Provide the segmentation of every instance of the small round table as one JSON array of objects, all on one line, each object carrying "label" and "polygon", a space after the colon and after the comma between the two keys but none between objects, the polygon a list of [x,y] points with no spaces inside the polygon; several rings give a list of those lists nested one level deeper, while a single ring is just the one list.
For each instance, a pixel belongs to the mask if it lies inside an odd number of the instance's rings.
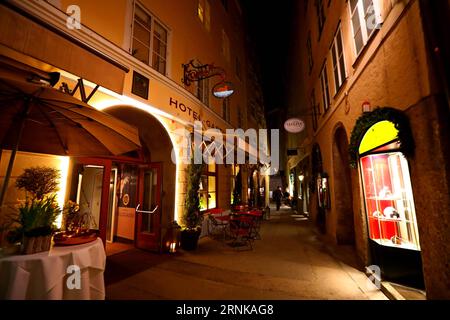
[{"label": "small round table", "polygon": [[22,300],[27,299],[52,300],[103,300],[105,296],[104,273],[106,262],[106,255],[101,238],[97,239],[89,243],[71,246],[52,247],[49,251],[28,255],[17,255],[0,258],[0,299]]}]

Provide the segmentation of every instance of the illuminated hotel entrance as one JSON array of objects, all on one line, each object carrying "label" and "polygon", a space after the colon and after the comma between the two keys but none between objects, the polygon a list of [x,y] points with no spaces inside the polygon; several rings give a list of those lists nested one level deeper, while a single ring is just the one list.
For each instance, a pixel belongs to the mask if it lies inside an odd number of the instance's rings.
[{"label": "illuminated hotel entrance", "polygon": [[172,143],[165,129],[154,117],[147,113],[127,106],[112,107],[104,111],[138,128],[142,146],[140,150],[118,157],[80,158],[72,158],[72,167],[69,199],[80,204],[80,209],[90,213],[91,218],[90,227],[98,231],[107,248],[119,244],[129,245],[123,247],[127,248],[135,246],[141,249],[158,252],[162,250],[162,238],[164,234],[164,227],[174,219],[176,174],[176,165],[171,162]]}]

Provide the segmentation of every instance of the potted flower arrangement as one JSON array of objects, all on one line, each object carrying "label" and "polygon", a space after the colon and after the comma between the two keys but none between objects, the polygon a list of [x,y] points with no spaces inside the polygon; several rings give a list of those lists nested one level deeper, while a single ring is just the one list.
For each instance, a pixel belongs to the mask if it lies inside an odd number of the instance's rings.
[{"label": "potted flower arrangement", "polygon": [[13,224],[15,228],[9,232],[9,241],[14,243],[18,241],[22,241],[22,253],[29,254],[50,250],[51,238],[53,233],[56,229],[54,224],[58,216],[61,212],[56,200],[56,192],[58,187],[59,171],[53,168],[47,167],[33,167],[24,170],[24,173],[17,178],[16,183],[16,188],[26,190],[26,198],[25,202],[19,205],[17,217],[13,218]]},{"label": "potted flower arrangement", "polygon": [[71,200],[70,200],[64,205],[63,216],[63,220],[62,229],[66,235],[78,236],[92,233],[94,230],[89,229],[92,227],[97,228],[96,222],[90,211],[81,212],[79,204]]},{"label": "potted flower arrangement", "polygon": [[188,185],[184,210],[181,222],[182,222],[181,241],[181,247],[185,250],[196,250],[198,241],[201,231],[201,225],[203,218],[203,216],[200,211],[200,205],[199,192],[201,175],[203,167],[203,164],[199,164],[191,163],[188,167]]},{"label": "potted flower arrangement", "polygon": [[76,202],[69,200],[66,204],[64,209],[65,209],[63,213],[63,225],[62,229],[66,231],[67,232],[75,233],[79,231],[82,226],[81,216],[80,211],[80,207]]}]

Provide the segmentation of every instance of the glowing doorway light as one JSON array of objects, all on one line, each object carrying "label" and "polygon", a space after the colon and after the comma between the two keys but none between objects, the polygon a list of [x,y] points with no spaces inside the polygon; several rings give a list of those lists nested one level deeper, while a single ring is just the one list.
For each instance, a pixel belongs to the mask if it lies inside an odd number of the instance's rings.
[{"label": "glowing doorway light", "polygon": [[180,157],[179,152],[180,148],[177,142],[177,137],[173,134],[165,120],[166,119],[177,121],[187,127],[188,123],[158,109],[149,104],[144,103],[128,96],[121,95],[104,88],[98,89],[116,99],[106,99],[92,105],[97,109],[103,111],[111,107],[125,105],[134,107],[151,115],[158,120],[158,121],[164,128],[168,134],[175,152],[176,169],[175,200],[174,220],[177,221],[180,216],[179,211],[181,207],[179,203],[180,191],[179,175],[180,167]]},{"label": "glowing doorway light", "polygon": [[[58,205],[61,210],[64,208],[67,185],[69,166],[70,158],[65,156],[61,156],[63,157],[59,157],[60,165],[59,163],[59,168],[61,175],[59,186],[59,190],[57,193],[57,201]],[[62,223],[62,211],[58,216],[55,222],[56,226],[61,229]]]},{"label": "glowing doorway light", "polygon": [[[182,209],[182,204],[179,204],[180,192],[180,159],[179,152],[180,148],[176,140],[177,137],[173,134],[164,120],[164,118],[175,121],[187,127],[192,125],[190,123],[163,111],[155,107],[150,104],[139,101],[130,96],[122,95],[100,86],[97,92],[101,92],[111,97],[111,98],[93,102],[89,104],[98,110],[103,111],[108,108],[116,106],[121,106],[125,105],[132,106],[148,113],[156,118],[166,130],[172,143],[173,148],[176,149],[175,155],[176,165],[175,202],[174,220],[178,221],[179,216],[180,216],[178,211]],[[61,71],[61,75],[72,80],[77,81],[78,77],[64,71]],[[96,85],[88,80],[84,80],[84,85],[95,89]]]}]

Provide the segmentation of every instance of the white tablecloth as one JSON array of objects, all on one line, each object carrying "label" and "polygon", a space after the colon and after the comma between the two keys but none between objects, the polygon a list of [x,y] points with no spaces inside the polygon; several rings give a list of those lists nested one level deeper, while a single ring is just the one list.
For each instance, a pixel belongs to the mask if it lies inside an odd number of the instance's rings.
[{"label": "white tablecloth", "polygon": [[[52,247],[50,251],[29,255],[17,255],[0,258],[0,299],[29,299],[52,300],[74,299],[79,300],[93,299],[97,300],[105,298],[104,272],[106,263],[106,256],[102,241],[99,238],[90,243],[74,246]],[[80,289],[74,288],[76,273],[72,271],[68,274],[68,267],[73,265],[78,266],[80,271]]]}]

